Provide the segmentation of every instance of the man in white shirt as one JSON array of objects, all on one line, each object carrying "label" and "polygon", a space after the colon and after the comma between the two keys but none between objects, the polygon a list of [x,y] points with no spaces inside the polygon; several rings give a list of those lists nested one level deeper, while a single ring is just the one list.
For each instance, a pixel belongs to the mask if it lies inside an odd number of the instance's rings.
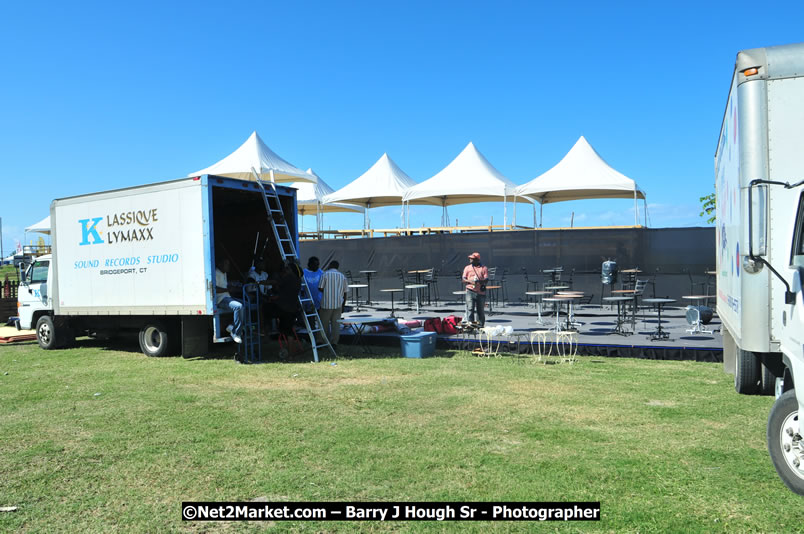
[{"label": "man in white shirt", "polygon": [[262,331],[270,330],[271,325],[270,302],[270,292],[272,285],[269,279],[269,274],[265,271],[266,261],[261,257],[249,271],[247,278],[257,284],[260,293],[259,298],[261,313],[260,321]]},{"label": "man in white shirt", "polygon": [[261,301],[267,299],[271,285],[268,281],[269,280],[269,276],[265,269],[265,259],[259,259],[256,263],[255,267],[251,268],[248,274],[248,278],[258,284],[260,291],[260,297]]},{"label": "man in white shirt", "polygon": [[242,326],[242,316],[243,304],[239,301],[231,297],[228,292],[228,276],[227,274],[230,269],[230,262],[228,258],[219,259],[216,268],[216,298],[218,307],[222,309],[230,309],[233,313],[233,324],[230,324],[226,329],[236,343],[242,343],[242,338],[240,337]]},{"label": "man in white shirt", "polygon": [[347,294],[348,288],[348,282],[345,275],[338,271],[339,262],[332,260],[327,269],[321,277],[319,288],[322,294],[321,305],[319,313],[322,323],[322,328],[325,334],[327,334],[331,344],[332,344],[334,349],[339,341],[341,325],[337,322],[341,317]]}]

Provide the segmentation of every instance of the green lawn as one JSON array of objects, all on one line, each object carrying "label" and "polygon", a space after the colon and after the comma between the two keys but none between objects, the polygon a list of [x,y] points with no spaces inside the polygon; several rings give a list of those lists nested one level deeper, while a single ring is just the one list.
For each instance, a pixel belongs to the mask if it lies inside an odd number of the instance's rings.
[{"label": "green lawn", "polygon": [[597,523],[551,523],[542,527],[552,531],[653,532],[790,532],[801,528],[801,499],[788,491],[779,480],[766,453],[764,432],[772,398],[738,396],[719,364],[592,358],[581,358],[576,365],[535,365],[445,351],[428,360],[404,360],[391,354],[318,363],[238,365],[227,359],[150,359],[132,350],[112,350],[85,340],[77,349],[47,352],[34,345],[0,346],[0,506],[18,506],[17,511],[0,513],[0,531],[53,532],[255,531],[267,528],[297,531],[531,531],[533,523],[340,522],[188,523],[179,520],[182,500],[357,501],[602,501],[602,520]]},{"label": "green lawn", "polygon": [[4,265],[0,267],[0,283],[5,280],[6,275],[8,275],[9,280],[16,280],[19,278],[17,270],[15,266],[11,265]]}]

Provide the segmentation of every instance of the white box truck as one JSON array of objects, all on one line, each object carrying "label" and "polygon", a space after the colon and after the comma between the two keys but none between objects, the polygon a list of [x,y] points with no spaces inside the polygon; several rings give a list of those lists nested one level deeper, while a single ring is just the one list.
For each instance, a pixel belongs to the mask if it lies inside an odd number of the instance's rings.
[{"label": "white box truck", "polygon": [[773,464],[785,484],[796,493],[804,495],[804,449],[798,415],[804,408],[804,295],[801,288],[804,271],[804,43],[744,50],[738,54],[715,157],[717,246],[717,310],[722,322],[724,369],[735,374],[735,389],[740,393],[777,395],[767,425],[768,448]]},{"label": "white box truck", "polygon": [[[205,354],[210,338],[215,342],[231,341],[221,317],[230,311],[216,309],[215,258],[228,257],[234,269],[229,281],[247,273],[256,253],[265,257],[269,272],[278,272],[282,259],[268,218],[261,188],[256,182],[208,175],[54,200],[50,208],[52,255],[40,256],[22,273],[18,299],[19,328],[35,328],[40,346],[47,350],[71,345],[77,335],[108,336],[138,332],[141,350],[151,357],[181,352],[185,357]],[[295,189],[275,186],[293,240],[298,250]]]}]

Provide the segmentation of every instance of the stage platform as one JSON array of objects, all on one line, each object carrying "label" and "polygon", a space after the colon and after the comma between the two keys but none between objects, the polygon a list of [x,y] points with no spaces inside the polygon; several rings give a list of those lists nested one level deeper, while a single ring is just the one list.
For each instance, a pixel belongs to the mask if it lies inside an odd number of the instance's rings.
[{"label": "stage platform", "polygon": [[[577,333],[578,355],[642,358],[664,360],[690,360],[708,362],[721,362],[723,358],[719,319],[716,314],[704,328],[712,333],[690,333],[684,306],[672,305],[661,310],[661,328],[670,335],[667,339],[651,339],[659,324],[657,311],[645,305],[638,310],[633,328],[630,320],[623,325],[626,335],[614,332],[617,322],[617,310],[590,304],[573,307]],[[487,306],[486,327],[511,326],[514,332],[524,335],[511,337],[495,336],[496,341],[515,341],[514,350],[528,353],[531,349],[527,334],[531,331],[553,329],[556,321],[554,312],[546,307],[542,312],[542,322],[539,324],[537,309],[524,303],[495,306],[490,313]],[[398,319],[423,321],[430,317],[464,316],[463,303],[454,301],[420,307],[419,313],[404,304],[395,303],[395,315]],[[359,311],[350,302],[342,320],[390,317],[390,302],[374,302],[371,306],[361,305]],[[479,346],[478,335],[438,335],[438,347],[471,350],[473,346]],[[399,343],[398,334],[390,332],[371,333],[366,329],[362,342],[368,345],[392,346]],[[352,336],[343,331],[341,345],[350,343]],[[563,309],[559,319],[563,324],[566,320],[566,313]],[[413,331],[424,331],[420,328]]]}]

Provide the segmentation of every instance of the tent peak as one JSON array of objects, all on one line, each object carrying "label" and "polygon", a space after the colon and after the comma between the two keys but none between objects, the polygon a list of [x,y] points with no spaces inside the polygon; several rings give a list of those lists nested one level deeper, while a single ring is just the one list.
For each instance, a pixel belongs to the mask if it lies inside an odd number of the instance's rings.
[{"label": "tent peak", "polygon": [[589,143],[582,135],[559,162],[546,172],[517,188],[517,195],[526,196],[542,204],[561,201],[594,198],[644,198],[644,193],[633,180],[611,167]]},{"label": "tent peak", "polygon": [[187,176],[195,176],[203,174],[213,174],[245,180],[253,180],[251,169],[257,170],[263,180],[274,178],[277,182],[300,181],[315,181],[304,171],[296,167],[282,158],[268,147],[254,130],[245,142],[240,145],[235,151],[213,165],[190,174]]}]

